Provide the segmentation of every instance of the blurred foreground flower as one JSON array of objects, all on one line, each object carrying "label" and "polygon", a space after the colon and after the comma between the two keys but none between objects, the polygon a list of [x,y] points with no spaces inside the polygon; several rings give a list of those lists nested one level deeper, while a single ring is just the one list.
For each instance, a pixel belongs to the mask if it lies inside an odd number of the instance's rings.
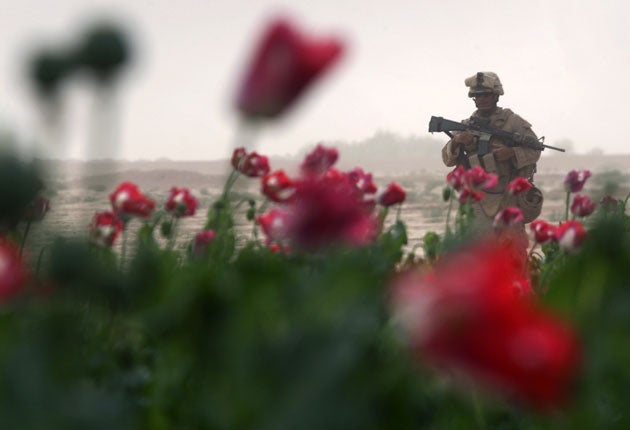
[{"label": "blurred foreground flower", "polygon": [[337,179],[325,177],[317,179],[306,179],[298,184],[295,195],[295,202],[290,209],[290,214],[287,224],[287,233],[295,247],[312,250],[336,244],[359,246],[369,243],[377,236],[377,225],[375,220],[364,204],[362,196],[347,178]]},{"label": "blurred foreground flower", "polygon": [[277,19],[268,26],[258,44],[238,90],[236,104],[239,111],[249,118],[272,118],[280,115],[299,98],[302,93],[315,79],[329,68],[342,54],[342,43],[335,38],[319,39],[307,37],[291,23],[283,19]]},{"label": "blurred foreground flower", "polygon": [[110,194],[109,198],[113,208],[114,212],[118,215],[123,217],[123,221],[125,221],[125,217],[138,216],[147,219],[155,208],[155,202],[144,195],[139,189],[137,185],[130,182],[122,182],[114,192]]},{"label": "blurred foreground flower", "polygon": [[25,285],[29,277],[27,272],[22,263],[20,256],[18,247],[11,242],[5,239],[0,239],[0,303],[6,302],[16,295]]},{"label": "blurred foreground flower", "polygon": [[195,236],[192,247],[192,254],[196,256],[200,256],[205,254],[209,245],[214,240],[216,235],[213,230],[206,230],[198,233]]},{"label": "blurred foreground flower", "polygon": [[514,258],[512,249],[496,242],[482,242],[450,254],[440,261],[432,272],[424,274],[412,271],[401,274],[393,283],[393,305],[397,320],[401,325],[418,357],[438,368],[458,374],[463,374],[486,387],[515,397],[538,409],[549,410],[560,406],[565,402],[576,373],[580,352],[574,333],[558,319],[539,307],[530,296],[522,296],[519,290],[522,283],[528,284],[518,258]]},{"label": "blurred foreground flower", "polygon": [[[267,237],[268,243],[277,242],[289,243],[291,249],[299,249],[312,251],[335,245],[362,246],[375,239],[379,228],[376,218],[373,214],[374,202],[366,198],[366,194],[374,194],[375,188],[370,176],[359,169],[344,174],[333,167],[338,155],[335,149],[318,145],[311,153],[307,154],[301,166],[302,177],[295,179],[289,178],[279,172],[262,178],[263,192],[273,200],[283,204],[282,209],[274,209],[256,219]],[[275,198],[276,188],[284,188],[290,193],[290,198],[284,199]]]}]

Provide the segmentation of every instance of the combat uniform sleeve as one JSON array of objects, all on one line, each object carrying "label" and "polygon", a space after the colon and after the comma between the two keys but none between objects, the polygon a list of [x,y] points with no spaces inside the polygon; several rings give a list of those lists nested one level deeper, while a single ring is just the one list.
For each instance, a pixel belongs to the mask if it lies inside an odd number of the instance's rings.
[{"label": "combat uniform sleeve", "polygon": [[[526,166],[535,164],[540,159],[541,151],[520,146],[515,146],[514,149],[515,156],[513,160],[514,167],[517,169],[521,169]],[[536,135],[531,128],[532,125],[515,113],[507,120],[512,123],[510,128],[515,132],[525,136],[529,136],[537,139]]]},{"label": "combat uniform sleeve", "polygon": [[455,149],[454,150],[452,140],[449,140],[446,145],[442,149],[442,157],[444,164],[448,167],[456,166],[459,155],[460,157],[461,146]]}]

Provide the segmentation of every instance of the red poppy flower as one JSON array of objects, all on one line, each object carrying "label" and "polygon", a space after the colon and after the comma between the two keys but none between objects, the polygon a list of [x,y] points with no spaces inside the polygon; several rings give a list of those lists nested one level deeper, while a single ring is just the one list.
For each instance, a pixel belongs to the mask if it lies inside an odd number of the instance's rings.
[{"label": "red poppy flower", "polygon": [[254,151],[246,155],[244,159],[242,160],[238,170],[246,176],[251,177],[261,177],[269,172],[270,168],[267,157],[260,155]]},{"label": "red poppy flower", "polygon": [[137,216],[145,218],[148,218],[149,216],[155,208],[155,202],[144,195],[135,184],[128,182],[124,182],[109,196],[114,212],[120,216]]},{"label": "red poppy flower", "polygon": [[571,213],[577,216],[582,217],[588,216],[594,212],[596,208],[596,204],[591,200],[589,196],[583,196],[578,194],[574,196],[570,209]]},{"label": "red poppy flower", "polygon": [[580,170],[582,171],[571,170],[565,178],[564,183],[565,191],[573,193],[578,192],[582,190],[587,179],[591,176],[591,172],[588,170]]},{"label": "red poppy flower", "polygon": [[395,182],[391,182],[383,192],[379,195],[377,199],[378,203],[384,206],[388,207],[405,201],[406,195],[405,191],[400,185]]},{"label": "red poppy flower", "polygon": [[293,195],[295,191],[295,184],[286,174],[283,170],[278,170],[271,173],[266,174],[261,178],[262,189],[262,193],[271,200],[278,203],[287,202]]},{"label": "red poppy flower", "polygon": [[5,303],[15,296],[19,291],[25,287],[29,279],[29,275],[25,268],[21,259],[18,247],[12,242],[3,238],[0,241],[0,303]]},{"label": "red poppy flower", "polygon": [[306,176],[314,175],[315,176],[323,174],[336,163],[339,155],[337,149],[333,148],[329,148],[319,144],[313,151],[306,155],[300,167],[301,173]]},{"label": "red poppy flower", "polygon": [[234,169],[235,170],[240,171],[240,168],[241,164],[244,160],[247,155],[245,148],[241,147],[239,147],[234,149],[233,154],[231,160],[231,164]]},{"label": "red poppy flower", "polygon": [[112,247],[115,241],[123,229],[123,222],[111,211],[104,212],[96,213],[93,218],[90,227],[90,237],[93,243],[103,247]]},{"label": "red poppy flower", "polygon": [[238,110],[248,118],[272,118],[280,115],[293,104],[312,82],[329,68],[342,54],[342,43],[336,39],[316,39],[306,37],[291,23],[283,19],[277,19],[268,26],[256,49],[239,88],[236,103]]},{"label": "red poppy flower", "polygon": [[533,187],[530,181],[523,177],[516,177],[507,187],[507,191],[513,195],[517,195],[523,192],[527,191]]},{"label": "red poppy flower", "polygon": [[543,244],[552,241],[556,239],[557,231],[556,226],[550,224],[543,220],[534,220],[530,225],[530,230],[533,232],[535,241],[540,244]]},{"label": "red poppy flower", "polygon": [[396,319],[405,331],[417,356],[436,367],[457,374],[465,374],[470,379],[490,389],[494,389],[514,397],[539,409],[553,409],[566,401],[579,361],[579,348],[574,334],[564,323],[537,305],[530,295],[523,297],[514,286],[526,281],[519,266],[510,255],[511,250],[496,242],[481,242],[448,255],[441,259],[430,273],[407,272],[396,278],[393,284],[393,303]]},{"label": "red poppy flower", "polygon": [[189,189],[183,188],[172,187],[168,198],[165,204],[165,210],[177,217],[192,216],[195,214],[198,203],[197,199],[191,194]]}]

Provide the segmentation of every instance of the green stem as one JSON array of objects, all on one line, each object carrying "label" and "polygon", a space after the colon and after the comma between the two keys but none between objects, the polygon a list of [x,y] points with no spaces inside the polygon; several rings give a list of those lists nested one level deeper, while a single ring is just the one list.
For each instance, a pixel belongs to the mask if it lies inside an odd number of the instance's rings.
[{"label": "green stem", "polygon": [[486,425],[484,413],[482,405],[480,401],[477,392],[473,387],[472,392],[472,398],[474,410],[475,418],[477,425],[479,429],[485,429]]},{"label": "green stem", "polygon": [[39,276],[40,270],[44,252],[48,248],[45,246],[43,247],[42,247],[38,255],[35,272],[36,276]]},{"label": "green stem", "polygon": [[122,235],[121,254],[119,264],[119,269],[122,273],[124,267],[124,263],[126,256],[128,233],[127,223],[125,223],[123,227]]},{"label": "green stem", "polygon": [[565,208],[565,215],[564,220],[568,222],[569,212],[570,195],[570,191],[567,191],[566,195]]},{"label": "green stem", "polygon": [[167,246],[167,250],[169,250],[169,251],[173,249],[175,243],[177,230],[179,225],[179,217],[173,217],[173,222],[172,222],[170,234]]},{"label": "green stem", "polygon": [[449,197],[449,205],[447,211],[446,222],[445,229],[446,233],[449,229],[450,227],[450,218],[452,210],[453,198],[453,193],[451,193]]},{"label": "green stem", "polygon": [[627,203],[630,198],[630,194],[629,192],[623,201],[623,208],[622,206],[623,212],[621,213],[625,214],[625,210],[627,206]]},{"label": "green stem", "polygon": [[21,261],[23,253],[23,252],[28,234],[31,226],[31,222],[29,219],[26,224],[24,234],[22,238],[19,250],[19,257]]}]

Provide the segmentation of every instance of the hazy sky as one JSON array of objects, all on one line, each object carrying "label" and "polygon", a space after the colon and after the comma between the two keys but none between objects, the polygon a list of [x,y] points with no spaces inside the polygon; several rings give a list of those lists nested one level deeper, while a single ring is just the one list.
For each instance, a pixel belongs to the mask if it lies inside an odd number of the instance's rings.
[{"label": "hazy sky", "polygon": [[65,96],[64,143],[46,151],[62,157],[83,157],[89,153],[132,159],[213,159],[230,155],[238,117],[232,106],[232,99],[243,67],[264,24],[279,12],[290,16],[309,33],[340,36],[347,44],[347,54],[332,72],[326,76],[279,122],[270,123],[261,130],[257,148],[265,154],[287,154],[321,140],[360,141],[381,130],[425,137],[431,114],[459,120],[469,116],[474,107],[463,84],[464,78],[484,69],[498,72],[506,91],[499,104],[509,107],[533,124],[534,131],[551,145],[570,138],[577,153],[599,148],[608,153],[630,153],[630,141],[624,126],[629,117],[630,83],[630,31],[626,30],[630,2],[608,0],[560,1],[366,0],[299,0],[279,2],[264,0],[182,0],[178,2],[163,0],[25,0],[1,3],[0,14],[0,124],[27,142],[40,135],[41,122],[25,74],[26,57],[38,46],[73,43],[89,23],[104,17],[120,22],[131,36],[135,54],[134,65],[124,76],[115,100],[119,148],[88,151],[93,94],[84,80],[68,88]]}]

